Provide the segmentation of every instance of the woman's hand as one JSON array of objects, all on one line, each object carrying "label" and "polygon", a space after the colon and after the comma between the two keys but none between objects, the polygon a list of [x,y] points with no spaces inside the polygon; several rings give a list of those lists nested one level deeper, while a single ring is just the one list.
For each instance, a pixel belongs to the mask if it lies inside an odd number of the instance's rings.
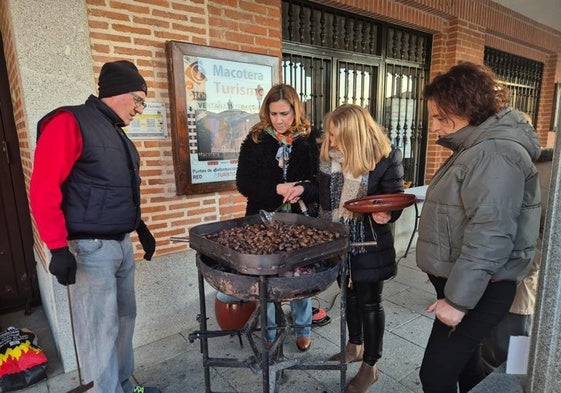
[{"label": "woman's hand", "polygon": [[428,312],[434,312],[436,317],[443,323],[448,326],[455,328],[462,320],[465,315],[465,312],[458,310],[447,303],[445,299],[439,299],[429,306],[426,310]]},{"label": "woman's hand", "polygon": [[281,183],[277,184],[276,189],[277,194],[282,196],[285,197],[288,193],[294,186],[295,182],[290,182],[292,183]]},{"label": "woman's hand", "polygon": [[295,187],[296,182],[292,182],[290,183],[281,183],[277,185],[276,189],[278,194],[283,196],[283,203],[289,202],[290,203],[297,203],[305,189],[300,185]]},{"label": "woman's hand", "polygon": [[304,187],[302,185],[298,185],[291,188],[290,188],[285,196],[284,200],[285,202],[296,203],[299,201],[304,191]]},{"label": "woman's hand", "polygon": [[372,219],[378,224],[386,224],[390,221],[391,217],[391,214],[388,212],[374,212],[376,213],[371,213]]}]

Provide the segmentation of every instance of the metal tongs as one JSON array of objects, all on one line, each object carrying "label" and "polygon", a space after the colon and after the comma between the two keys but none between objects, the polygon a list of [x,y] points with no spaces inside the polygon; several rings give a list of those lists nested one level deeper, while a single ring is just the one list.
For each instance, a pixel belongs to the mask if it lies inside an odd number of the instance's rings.
[{"label": "metal tongs", "polygon": [[[259,215],[263,223],[268,226],[273,226],[274,224],[273,220],[274,214],[280,210],[284,205],[288,203],[289,202],[283,202],[282,204],[273,211],[271,212],[266,211],[262,209],[259,210]],[[302,214],[307,215],[307,207],[303,200],[299,199],[298,201]]]},{"label": "metal tongs", "polygon": [[284,202],[279,206],[275,209],[276,210],[270,212],[263,209],[259,209],[259,216],[262,222],[266,225],[272,227],[274,224],[272,220],[275,213],[279,211],[285,204],[285,202]]}]

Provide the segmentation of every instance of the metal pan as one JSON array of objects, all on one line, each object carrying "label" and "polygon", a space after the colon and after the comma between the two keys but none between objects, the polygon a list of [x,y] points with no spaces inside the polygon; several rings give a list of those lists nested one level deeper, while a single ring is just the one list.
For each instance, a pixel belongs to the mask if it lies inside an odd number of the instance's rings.
[{"label": "metal pan", "polygon": [[293,269],[297,267],[345,254],[349,245],[348,240],[349,229],[346,225],[325,220],[291,213],[275,213],[272,220],[287,224],[304,225],[323,230],[328,230],[340,235],[337,239],[318,245],[298,249],[277,254],[257,255],[240,253],[224,246],[206,236],[223,230],[250,224],[262,223],[258,215],[195,226],[189,232],[189,239],[190,247],[202,254],[221,261],[241,274],[256,275],[276,275]]}]

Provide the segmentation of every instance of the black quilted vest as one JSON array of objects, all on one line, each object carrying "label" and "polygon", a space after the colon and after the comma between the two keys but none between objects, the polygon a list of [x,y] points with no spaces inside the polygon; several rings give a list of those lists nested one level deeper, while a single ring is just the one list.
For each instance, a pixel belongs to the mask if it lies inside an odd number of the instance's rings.
[{"label": "black quilted vest", "polygon": [[74,165],[69,175],[62,185],[63,199],[62,206],[65,216],[69,239],[86,238],[119,238],[137,228],[140,217],[140,194],[139,155],[134,145],[121,128],[122,121],[111,109],[95,96],[90,96],[84,105],[61,107],[49,113],[38,122],[38,137],[39,139],[43,122],[61,111],[71,112],[76,119],[80,127],[83,145],[82,153]]}]

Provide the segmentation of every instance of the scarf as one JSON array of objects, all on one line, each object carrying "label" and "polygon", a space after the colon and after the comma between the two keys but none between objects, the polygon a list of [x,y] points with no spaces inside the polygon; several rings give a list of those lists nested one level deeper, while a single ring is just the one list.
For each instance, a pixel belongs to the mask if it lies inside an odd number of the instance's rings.
[{"label": "scarf", "polygon": [[[345,224],[349,226],[350,230],[349,238],[350,242],[361,242],[365,241],[364,215],[360,213],[354,213],[343,207],[344,203],[349,200],[366,196],[367,192],[369,173],[364,174],[354,178],[351,173],[343,172],[342,168],[343,158],[343,153],[336,151],[331,151],[329,153],[331,160],[327,162],[323,161],[320,162],[320,172],[329,177],[329,190],[331,210],[320,209],[319,217],[328,220]],[[354,254],[367,252],[364,247],[352,247],[350,251]]]},{"label": "scarf", "polygon": [[281,134],[279,133],[271,127],[267,127],[265,130],[267,134],[273,137],[280,145],[275,158],[277,159],[279,167],[283,169],[283,179],[285,183],[287,180],[287,171],[292,150],[292,144],[294,140],[298,138],[301,135],[297,132],[293,134]]}]

